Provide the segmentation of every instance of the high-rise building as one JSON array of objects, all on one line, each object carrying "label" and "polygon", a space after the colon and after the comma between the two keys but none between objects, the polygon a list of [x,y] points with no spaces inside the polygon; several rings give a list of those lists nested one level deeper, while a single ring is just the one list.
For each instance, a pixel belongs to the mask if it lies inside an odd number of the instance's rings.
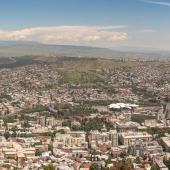
[{"label": "high-rise building", "polygon": [[105,143],[109,144],[113,147],[118,146],[118,134],[116,130],[112,130],[108,132],[100,132],[96,130],[97,131],[91,131],[89,137],[89,142],[90,144],[94,144],[94,142],[97,147],[99,144],[103,144]]}]

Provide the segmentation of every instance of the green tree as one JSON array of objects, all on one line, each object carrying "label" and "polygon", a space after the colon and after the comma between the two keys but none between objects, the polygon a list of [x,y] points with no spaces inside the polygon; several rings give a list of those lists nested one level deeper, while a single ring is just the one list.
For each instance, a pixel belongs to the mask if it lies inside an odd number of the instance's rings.
[{"label": "green tree", "polygon": [[112,163],[111,158],[111,156],[109,156],[109,157],[105,162],[105,167],[107,167],[107,165]]},{"label": "green tree", "polygon": [[55,170],[55,167],[51,164],[50,164],[46,166],[45,165],[44,170]]},{"label": "green tree", "polygon": [[42,155],[42,151],[38,149],[37,149],[35,153],[36,156],[41,156]]},{"label": "green tree", "polygon": [[91,165],[90,170],[98,170],[99,168],[98,164],[95,163]]},{"label": "green tree", "polygon": [[48,151],[51,151],[52,155],[53,153],[53,146],[54,145],[50,144],[48,146]]},{"label": "green tree", "polygon": [[157,167],[155,163],[153,163],[151,167],[151,170],[157,170]]},{"label": "green tree", "polygon": [[16,137],[17,135],[16,131],[14,130],[12,134],[12,137]]},{"label": "green tree", "polygon": [[164,156],[164,161],[165,165],[169,168],[167,169],[170,169],[170,157],[169,159],[165,157]]},{"label": "green tree", "polygon": [[132,170],[133,169],[133,165],[131,159],[124,159],[120,161],[119,160],[115,162],[112,168],[110,169],[113,170]]},{"label": "green tree", "polygon": [[4,136],[6,139],[7,141],[9,139],[10,135],[10,133],[9,132],[5,132]]}]

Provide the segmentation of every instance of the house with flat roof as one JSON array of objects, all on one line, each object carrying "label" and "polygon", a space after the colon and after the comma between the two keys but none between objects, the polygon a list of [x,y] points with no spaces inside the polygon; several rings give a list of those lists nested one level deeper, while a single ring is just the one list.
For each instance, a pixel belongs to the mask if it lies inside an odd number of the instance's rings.
[{"label": "house with flat roof", "polygon": [[132,144],[134,141],[138,140],[142,140],[144,142],[148,142],[152,140],[152,135],[151,135],[146,132],[129,132],[125,133],[121,133],[120,136],[120,140],[121,144],[128,146]]}]

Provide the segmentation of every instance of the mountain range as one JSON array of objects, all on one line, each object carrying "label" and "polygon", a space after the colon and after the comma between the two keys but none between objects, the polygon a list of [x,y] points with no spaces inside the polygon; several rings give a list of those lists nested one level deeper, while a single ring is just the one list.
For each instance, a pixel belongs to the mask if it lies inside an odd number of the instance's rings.
[{"label": "mountain range", "polygon": [[149,59],[162,58],[169,58],[170,56],[170,52],[166,51],[154,50],[149,50],[133,48],[116,48],[112,49],[95,47],[80,46],[62,45],[58,45],[44,44],[36,42],[26,41],[0,41],[0,57],[12,57],[30,55],[34,55],[53,56],[57,56],[78,57],[89,57],[110,58],[145,58]]}]

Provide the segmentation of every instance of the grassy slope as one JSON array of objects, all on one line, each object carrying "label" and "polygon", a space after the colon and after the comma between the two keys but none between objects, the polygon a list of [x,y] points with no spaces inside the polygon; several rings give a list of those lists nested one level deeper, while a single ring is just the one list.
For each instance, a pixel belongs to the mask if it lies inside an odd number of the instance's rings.
[{"label": "grassy slope", "polygon": [[[110,69],[110,70],[118,68],[128,69],[128,68],[137,66],[140,63],[136,61],[128,61],[124,62],[120,60],[113,59],[93,58],[73,57],[48,57],[44,56],[40,55],[42,56],[28,56],[13,58],[8,58],[10,57],[4,58],[0,58],[0,65],[2,69],[2,64],[7,64],[17,66],[38,63],[39,61],[54,65],[55,65],[56,69],[63,75],[63,82],[65,82],[77,84],[94,83],[102,82],[106,82],[108,81],[108,77],[107,76],[106,71]],[[162,71],[170,71],[169,62],[164,63],[154,62],[145,62],[144,65],[151,65],[156,63],[158,68]]]}]

